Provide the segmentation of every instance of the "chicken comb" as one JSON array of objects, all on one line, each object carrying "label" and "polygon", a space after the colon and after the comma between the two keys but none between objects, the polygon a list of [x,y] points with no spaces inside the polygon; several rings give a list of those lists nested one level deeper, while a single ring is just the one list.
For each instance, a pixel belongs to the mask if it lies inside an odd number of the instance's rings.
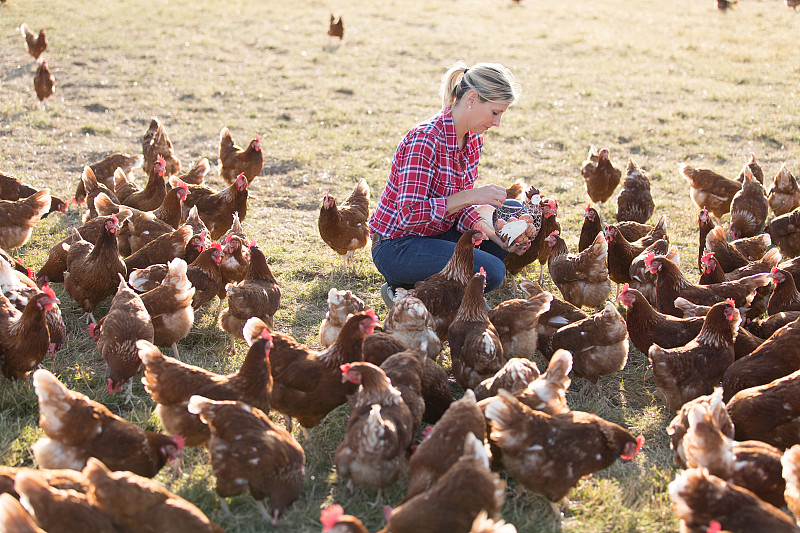
[{"label": "chicken comb", "polygon": [[555,230],[549,234],[549,237],[556,236],[558,236],[560,234],[559,230]]},{"label": "chicken comb", "polygon": [[262,338],[267,340],[271,342],[273,338],[272,334],[268,328],[269,327],[264,327],[259,335],[261,339]]},{"label": "chicken comb", "polygon": [[774,274],[775,272],[779,272],[780,270],[778,266],[775,266],[771,269],[770,274]]},{"label": "chicken comb", "polygon": [[199,236],[205,240],[209,235],[209,231],[206,229],[202,229],[199,235]]},{"label": "chicken comb", "polygon": [[217,250],[222,251],[222,247],[220,243],[216,241],[211,244],[210,248],[216,249]]},{"label": "chicken comb", "polygon": [[339,366],[341,370],[343,375],[348,374],[351,368],[352,364],[350,363],[346,363]]},{"label": "chicken comb", "polygon": [[629,289],[630,288],[628,283],[625,283],[622,288],[622,289],[619,294],[619,297],[621,297],[625,294],[626,294]]},{"label": "chicken comb", "polygon": [[715,520],[711,520],[713,521],[710,521],[707,529],[707,533],[719,533],[723,530],[722,529],[721,523]]},{"label": "chicken comb", "polygon": [[735,302],[732,298],[729,298],[725,300],[725,303],[730,305],[731,306],[735,308],[736,307]]},{"label": "chicken comb", "polygon": [[374,309],[366,309],[368,310],[364,311],[365,315],[366,315],[372,318],[377,321],[378,319]]},{"label": "chicken comb", "polygon": [[185,437],[179,434],[176,434],[172,436],[179,451],[183,449],[185,445],[186,439]]},{"label": "chicken comb", "polygon": [[486,277],[486,273],[485,269],[481,266],[478,273],[483,276]]},{"label": "chicken comb", "polygon": [[704,263],[708,262],[709,259],[715,256],[713,251],[709,251],[709,252],[702,256],[701,261]]},{"label": "chicken comb", "polygon": [[185,190],[188,191],[188,185],[183,181],[179,179],[176,183],[175,186]]},{"label": "chicken comb", "polygon": [[58,299],[54,292],[52,288],[48,285],[46,284],[42,286],[41,290],[49,297],[54,299]]},{"label": "chicken comb", "polygon": [[94,323],[90,323],[87,328],[89,333],[92,338],[97,338],[98,335],[95,332],[97,326]]},{"label": "chicken comb", "polygon": [[166,164],[165,160],[161,154],[158,154],[157,157],[157,163],[165,168]]},{"label": "chicken comb", "polygon": [[338,522],[340,518],[344,513],[343,507],[337,503],[327,508],[322,510],[320,516],[320,521],[323,526],[323,532],[327,531],[335,526]]},{"label": "chicken comb", "polygon": [[244,173],[242,171],[237,177],[237,181],[239,181],[243,179],[246,181],[246,177]]},{"label": "chicken comb", "polygon": [[645,256],[645,266],[648,267],[649,267],[655,257],[655,254],[652,252]]},{"label": "chicken comb", "polygon": [[626,455],[620,455],[621,458],[627,460],[633,460],[643,446],[645,442],[645,438],[643,435],[639,435],[636,439],[636,448],[633,453],[633,457]]},{"label": "chicken comb", "polygon": [[35,273],[31,268],[27,267],[26,268],[26,274],[30,280],[35,280]]},{"label": "chicken comb", "polygon": [[388,522],[391,516],[393,510],[394,509],[390,506],[387,505],[383,507],[383,512],[385,520]]},{"label": "chicken comb", "polygon": [[257,247],[257,244],[255,239],[251,240],[248,246],[250,248]]},{"label": "chicken comb", "polygon": [[592,209],[592,206],[590,202],[586,207],[584,211],[585,213],[589,212],[590,209]]}]

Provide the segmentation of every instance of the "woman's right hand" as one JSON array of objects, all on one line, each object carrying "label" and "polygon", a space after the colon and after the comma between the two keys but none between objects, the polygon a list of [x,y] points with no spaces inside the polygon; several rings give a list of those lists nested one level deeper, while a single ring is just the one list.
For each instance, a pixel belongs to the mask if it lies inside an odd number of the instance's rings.
[{"label": "woman's right hand", "polygon": [[474,197],[471,205],[478,205],[487,204],[499,208],[507,198],[506,188],[495,184],[488,184],[480,187],[474,188],[472,190]]}]

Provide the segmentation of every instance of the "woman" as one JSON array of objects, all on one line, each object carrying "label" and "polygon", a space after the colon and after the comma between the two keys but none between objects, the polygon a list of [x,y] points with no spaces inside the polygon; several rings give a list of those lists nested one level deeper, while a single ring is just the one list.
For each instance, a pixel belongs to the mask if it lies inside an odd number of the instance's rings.
[{"label": "woman", "polygon": [[442,110],[436,115],[412,128],[398,146],[387,183],[369,223],[374,263],[387,282],[382,288],[382,294],[389,305],[394,289],[399,286],[411,288],[414,283],[440,271],[448,261],[461,234],[470,229],[481,229],[488,239],[474,253],[474,272],[483,267],[487,274],[487,291],[497,288],[506,276],[503,260],[509,252],[522,254],[528,247],[510,246],[497,235],[491,224],[482,219],[473,206],[485,204],[500,206],[506,199],[505,188],[495,184],[474,187],[483,141],[482,134],[490,128],[498,126],[505,110],[519,98],[519,86],[509,70],[499,64],[479,63],[468,69],[464,63],[456,63],[444,76],[440,90],[443,101]]}]

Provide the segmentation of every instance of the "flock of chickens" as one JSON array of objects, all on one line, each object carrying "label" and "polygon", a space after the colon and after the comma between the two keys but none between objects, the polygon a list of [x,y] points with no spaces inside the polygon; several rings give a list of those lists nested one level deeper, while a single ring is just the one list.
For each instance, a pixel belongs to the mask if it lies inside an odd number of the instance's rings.
[{"label": "flock of chickens", "polygon": [[[698,207],[698,284],[691,282],[683,271],[664,216],[648,226],[655,209],[646,172],[629,160],[612,225],[601,222],[601,209],[586,207],[577,250],[571,252],[560,232],[557,200],[541,197],[542,225],[525,254],[505,259],[510,281],[526,294],[486,310],[484,272],[473,272],[473,249],[486,237],[476,230],[465,232],[443,271],[398,293],[383,323],[353,292],[331,288],[318,352],[273,328],[282,290],[263,253],[244,231],[249,186],[264,166],[259,137],[239,148],[226,127],[220,132],[220,176],[229,186],[218,192],[203,184],[210,167],[204,158],[184,174],[163,125],[154,117],[142,139],[142,155],[113,154],[84,168],[73,199],[66,201],[0,173],[0,368],[7,379],[25,379],[31,372],[44,436],[32,446],[38,469],[0,467],[0,531],[222,531],[196,507],[150,479],[169,463],[178,470],[184,447],[206,446],[222,508],[228,512],[225,498],[250,492],[265,520],[275,523],[303,490],[305,451],[290,431],[297,420],[304,434],[340,405],[350,403],[350,419],[333,458],[339,478],[377,491],[376,505],[382,501],[382,491],[407,475],[407,493],[394,508],[386,507],[384,532],[512,532],[515,526],[497,520],[504,503],[503,469],[527,490],[544,496],[559,514],[579,480],[620,460],[634,460],[645,439],[594,414],[570,410],[564,397],[573,377],[585,378],[588,386],[626,367],[630,343],[649,357],[658,394],[677,415],[667,428],[676,465],[684,469],[668,488],[683,531],[800,531],[781,506],[800,517],[800,280],[800,186],[784,165],[767,191],[760,165],[751,157],[736,180],[686,165],[681,168]],[[102,403],[65,387],[41,362],[61,349],[66,332],[52,284],[58,282],[86,314],[88,329],[108,367],[107,392],[114,395],[140,373],[166,434],[147,431],[109,411]],[[219,327],[249,346],[240,369],[223,376],[180,361],[177,343],[191,331],[196,311],[218,297]],[[322,240],[342,256],[345,269],[356,251],[368,245],[369,187],[362,179],[342,205],[326,193],[317,223]],[[71,202],[87,207],[82,225],[51,248],[46,263],[35,273],[8,252],[24,245],[39,219],[66,210]],[[592,148],[581,170],[590,200],[602,206],[612,198],[622,178],[605,149]],[[324,531],[366,532],[361,521],[334,504],[320,513]],[[508,198],[530,199],[538,192],[518,182],[507,189]],[[538,260],[540,282],[514,278]],[[542,288],[544,266],[563,299]],[[549,363],[543,373],[530,358],[538,350]],[[93,311],[111,296],[108,314],[97,320]],[[451,376],[465,395],[456,401],[448,384]],[[285,417],[286,430],[269,419],[272,411]],[[609,299],[614,283],[625,314]],[[449,347],[448,370],[439,361],[445,342]],[[28,45],[43,51],[44,31]],[[136,186],[134,175],[145,171],[146,187]],[[730,213],[728,231],[719,220]],[[157,347],[171,347],[172,358]]]}]

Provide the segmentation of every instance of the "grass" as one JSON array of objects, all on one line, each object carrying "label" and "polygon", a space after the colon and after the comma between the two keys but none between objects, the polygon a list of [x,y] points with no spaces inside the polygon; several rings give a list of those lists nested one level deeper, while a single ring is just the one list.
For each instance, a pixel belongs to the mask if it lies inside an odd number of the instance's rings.
[{"label": "grass", "polygon": [[[575,247],[586,197],[579,170],[590,144],[608,147],[618,167],[631,157],[651,176],[657,213],[669,216],[672,238],[685,258],[695,256],[695,212],[677,168],[683,161],[735,176],[752,151],[771,180],[782,163],[798,173],[800,131],[797,56],[785,52],[800,30],[800,18],[776,0],[740,2],[729,14],[717,13],[712,3],[679,0],[652,7],[618,0],[561,2],[524,0],[520,6],[501,0],[354,2],[297,2],[288,7],[273,1],[241,4],[157,0],[148,4],[54,0],[46,3],[9,0],[0,10],[0,171],[71,198],[82,166],[116,150],[135,153],[152,114],[163,120],[184,168],[206,156],[215,166],[220,128],[227,125],[240,145],[260,134],[266,167],[253,185],[245,231],[259,242],[284,289],[276,327],[315,347],[329,287],[350,288],[386,316],[378,289],[382,281],[366,252],[357,253],[354,274],[335,274],[340,259],[320,241],[315,223],[321,198],[326,191],[342,199],[363,176],[376,198],[382,190],[395,147],[409,127],[437,111],[439,76],[454,61],[499,61],[515,71],[525,93],[486,137],[479,181],[507,185],[521,178],[559,200],[561,221],[569,246]],[[568,403],[644,433],[648,442],[636,463],[617,463],[580,484],[571,494],[574,503],[563,523],[555,523],[543,498],[516,490],[512,479],[502,517],[523,531],[661,531],[677,529],[665,488],[675,474],[664,428],[672,416],[655,396],[646,356],[632,349],[626,370],[601,380],[604,399],[569,391]],[[381,511],[368,507],[375,493],[357,487],[349,496],[338,481],[331,457],[343,434],[348,412],[344,407],[333,412],[304,444],[307,456],[306,486],[278,528],[288,531],[319,531],[319,508],[338,501],[375,531],[383,525]],[[68,330],[68,341],[56,358],[44,363],[68,385],[102,402],[121,415],[153,430],[159,427],[150,399],[137,381],[133,406],[104,394],[105,367],[79,318],[81,311],[57,285]],[[236,520],[225,520],[216,501],[206,451],[191,450],[183,478],[164,472],[156,478],[197,505],[232,533],[264,530],[249,496],[232,499]],[[29,383],[0,382],[0,463],[31,465],[30,445],[40,436],[36,399]],[[213,324],[214,301],[180,345],[183,359],[221,373],[234,369],[242,359],[226,355],[227,336]],[[51,45],[46,57],[56,79],[56,93],[41,111],[31,86],[35,68],[16,28],[25,20],[32,28],[46,27]],[[18,255],[36,268],[43,264],[50,246],[81,221],[75,210],[44,220]],[[332,43],[325,34],[331,9],[344,15],[345,44]],[[405,491],[403,480],[385,494],[391,504]],[[506,287],[490,295],[492,305],[512,295]]]}]

